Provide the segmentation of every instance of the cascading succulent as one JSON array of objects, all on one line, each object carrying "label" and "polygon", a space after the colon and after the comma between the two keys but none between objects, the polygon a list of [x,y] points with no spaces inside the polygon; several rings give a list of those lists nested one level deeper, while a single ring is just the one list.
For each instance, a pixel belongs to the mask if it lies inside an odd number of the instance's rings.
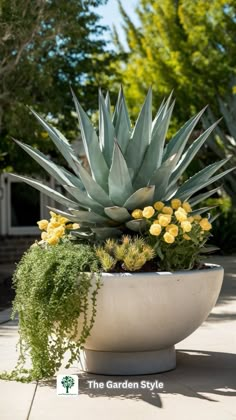
[{"label": "cascading succulent", "polygon": [[166,136],[174,106],[171,96],[161,104],[155,117],[152,122],[152,92],[150,88],[134,127],[131,124],[124,95],[121,87],[113,114],[111,110],[109,93],[104,97],[100,89],[99,94],[99,131],[98,135],[89,118],[72,92],[79,121],[82,138],[91,173],[84,168],[67,140],[56,128],[51,126],[34,111],[32,112],[49,135],[56,146],[64,157],[71,171],[57,165],[46,156],[36,149],[19,141],[14,140],[51,175],[66,190],[64,195],[35,179],[14,175],[49,196],[61,205],[65,206],[69,210],[51,209],[57,213],[81,225],[77,235],[91,237],[95,239],[118,236],[127,231],[141,232],[145,227],[145,219],[133,218],[131,214],[136,209],[142,209],[160,200],[165,203],[176,197],[183,201],[188,200],[192,207],[213,194],[217,188],[202,194],[195,195],[200,190],[215,182],[232,170],[232,168],[214,175],[229,159],[224,159],[208,166],[190,178],[179,186],[181,176],[218,122],[214,123],[187,147],[187,141],[204,112],[205,108],[187,122],[173,137],[169,142],[165,143]]}]

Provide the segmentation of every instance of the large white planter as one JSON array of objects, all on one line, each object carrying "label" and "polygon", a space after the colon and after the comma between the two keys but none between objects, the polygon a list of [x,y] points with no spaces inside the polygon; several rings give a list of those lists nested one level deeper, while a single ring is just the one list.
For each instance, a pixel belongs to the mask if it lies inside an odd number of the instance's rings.
[{"label": "large white planter", "polygon": [[97,300],[97,315],[90,336],[86,342],[85,349],[81,355],[82,370],[98,374],[120,375],[147,374],[161,372],[176,368],[176,358],[174,345],[184,339],[200,326],[216,303],[222,285],[224,270],[220,265],[207,264],[208,268],[198,270],[174,272],[104,274],[102,275],[103,285],[99,292]]}]

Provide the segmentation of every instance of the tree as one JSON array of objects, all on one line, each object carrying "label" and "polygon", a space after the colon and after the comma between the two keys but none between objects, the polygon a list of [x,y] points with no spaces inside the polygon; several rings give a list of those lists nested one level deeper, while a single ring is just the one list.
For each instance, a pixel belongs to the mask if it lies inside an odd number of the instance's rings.
[{"label": "tree", "polygon": [[66,376],[62,378],[61,384],[62,384],[65,389],[66,387],[66,393],[69,393],[69,389],[73,387],[74,385],[74,379],[70,376]]},{"label": "tree", "polygon": [[129,49],[129,53],[125,67],[120,70],[123,76],[123,82],[127,91],[129,103],[135,114],[149,85],[153,86],[155,106],[160,102],[160,99],[174,89],[177,100],[176,108],[178,112],[176,116],[179,124],[209,102],[214,110],[218,107],[214,96],[224,96],[227,90],[228,82],[235,73],[236,63],[236,5],[235,0],[174,0],[164,0],[160,1],[150,0],[141,0],[136,10],[141,25],[135,26],[120,3],[120,11],[123,17],[123,24]]},{"label": "tree", "polygon": [[79,0],[61,1],[60,6],[56,0],[0,0],[0,76],[1,80],[0,89],[0,154],[5,153],[4,160],[0,160],[0,169],[14,170],[20,172],[30,172],[38,170],[38,166],[33,166],[30,160],[25,159],[25,155],[14,144],[10,137],[14,137],[35,145],[40,144],[44,152],[52,154],[51,143],[28,110],[27,105],[44,114],[50,119],[72,139],[76,136],[77,124],[71,112],[73,108],[69,86],[71,84],[80,98],[82,105],[86,100],[86,108],[92,110],[96,107],[97,87],[103,82],[107,83],[109,72],[108,67],[113,54],[107,51],[105,42],[102,38],[104,28],[99,23],[99,17],[96,12],[96,7],[101,4],[105,4],[108,0]]}]

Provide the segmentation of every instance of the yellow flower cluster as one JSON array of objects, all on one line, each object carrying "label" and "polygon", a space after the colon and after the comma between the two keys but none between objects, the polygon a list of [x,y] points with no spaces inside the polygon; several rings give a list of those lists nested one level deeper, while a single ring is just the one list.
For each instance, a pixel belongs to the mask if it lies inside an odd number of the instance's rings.
[{"label": "yellow flower cluster", "polygon": [[37,222],[39,229],[43,231],[41,234],[41,239],[46,242],[50,245],[56,245],[59,241],[65,234],[66,230],[77,229],[80,227],[79,224],[75,223],[68,223],[69,221],[68,219],[57,214],[51,211],[50,212],[51,217],[49,221],[45,219],[44,219]]},{"label": "yellow flower cluster", "polygon": [[182,238],[186,240],[191,240],[191,238],[188,234],[192,229],[193,225],[198,224],[201,228],[201,234],[205,231],[209,231],[212,227],[211,223],[209,222],[207,218],[203,218],[199,215],[192,216],[188,214],[193,211],[190,205],[187,201],[183,202],[176,198],[171,200],[170,206],[164,205],[166,204],[160,201],[154,203],[153,206],[148,206],[143,209],[135,209],[132,213],[132,217],[135,219],[142,219],[140,218],[150,219],[151,224],[149,230],[150,234],[154,236],[159,236],[163,231],[163,238],[165,242],[170,244],[173,243],[178,235],[182,235]]}]

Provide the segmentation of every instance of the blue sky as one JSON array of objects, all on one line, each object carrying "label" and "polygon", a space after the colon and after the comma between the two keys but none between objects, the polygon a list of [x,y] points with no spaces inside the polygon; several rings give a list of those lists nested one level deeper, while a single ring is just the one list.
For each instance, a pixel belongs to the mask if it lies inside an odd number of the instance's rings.
[{"label": "blue sky", "polygon": [[[116,27],[120,36],[120,39],[123,44],[125,44],[125,37],[121,27],[122,18],[121,17],[118,8],[118,4],[117,0],[108,0],[108,1],[107,5],[103,6],[101,6],[95,10],[102,16],[101,21],[101,23],[110,27],[111,29],[114,23]],[[137,23],[137,18],[134,12],[135,7],[139,1],[135,0],[122,0],[122,3],[124,8],[131,18],[134,23]]]}]

